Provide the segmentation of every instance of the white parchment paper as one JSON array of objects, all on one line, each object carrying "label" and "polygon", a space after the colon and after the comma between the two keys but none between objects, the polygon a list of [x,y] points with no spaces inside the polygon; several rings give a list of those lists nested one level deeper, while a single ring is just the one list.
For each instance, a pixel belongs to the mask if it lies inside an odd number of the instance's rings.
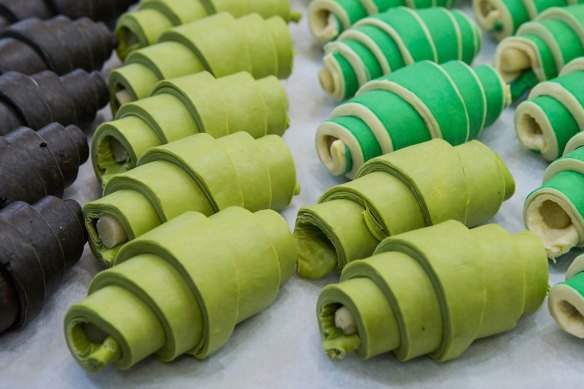
[{"label": "white parchment paper", "polygon": [[[272,307],[239,325],[230,341],[218,352],[203,362],[185,356],[169,365],[150,358],[125,373],[110,369],[98,374],[86,374],[70,356],[63,335],[63,318],[70,305],[84,298],[89,281],[101,268],[87,248],[81,262],[67,274],[59,292],[51,298],[40,316],[24,328],[0,337],[0,388],[87,388],[96,387],[233,388],[354,388],[358,387],[427,388],[546,388],[564,386],[572,388],[584,387],[584,342],[562,332],[549,315],[545,305],[536,313],[523,318],[514,331],[477,341],[457,360],[440,365],[425,357],[402,364],[388,354],[364,362],[352,355],[342,361],[330,361],[321,348],[315,312],[316,297],[323,286],[337,281],[337,274],[317,282],[302,280],[295,276],[286,284]],[[319,162],[314,146],[315,130],[337,104],[320,89],[316,75],[322,59],[322,52],[310,35],[305,17],[299,24],[291,26],[297,53],[294,74],[284,83],[290,96],[292,125],[284,137],[295,156],[302,192],[283,214],[292,229],[298,207],[315,203],[320,194],[343,179],[332,177]],[[539,185],[547,164],[537,156],[521,148],[515,136],[513,124],[514,109],[509,108],[496,124],[484,131],[481,140],[498,152],[509,167],[517,182],[517,191],[493,220],[514,233],[523,230],[522,207],[527,194]],[[83,166],[78,180],[65,195],[82,203],[99,198],[99,189],[89,162]],[[551,284],[561,281],[574,255],[569,255],[550,265]],[[491,63],[495,43],[486,35],[483,50],[476,63]],[[295,8],[304,12],[309,0],[295,0]],[[105,109],[98,118],[98,122],[112,117]],[[108,67],[119,63],[113,58]]]}]

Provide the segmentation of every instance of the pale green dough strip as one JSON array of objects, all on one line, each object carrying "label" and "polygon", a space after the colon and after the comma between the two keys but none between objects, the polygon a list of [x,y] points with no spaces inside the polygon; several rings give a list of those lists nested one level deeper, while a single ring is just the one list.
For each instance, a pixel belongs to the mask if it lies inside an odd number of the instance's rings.
[{"label": "pale green dough strip", "polygon": [[267,209],[280,210],[288,206],[300,189],[297,183],[295,165],[288,146],[280,137],[272,135],[256,140],[246,133],[239,132],[217,140],[206,134],[198,134],[173,143],[151,149],[143,156],[137,168],[111,178],[105,188],[103,198],[86,204],[83,210],[91,248],[97,258],[110,267],[116,254],[127,242],[190,210],[210,215],[231,206],[240,206],[252,211]]},{"label": "pale green dough strip", "polygon": [[584,309],[584,255],[577,256],[568,269],[564,282],[558,283],[551,289],[548,301],[548,308],[550,313],[561,329],[579,338],[584,338],[584,323],[583,319]]},{"label": "pale green dough strip", "polygon": [[568,7],[550,8],[539,15],[534,21],[523,24],[518,30],[516,35],[503,39],[496,49],[494,62],[504,81],[511,85],[512,96],[514,101],[523,97],[525,93],[540,82],[552,79],[558,76],[564,66],[574,59],[584,55],[584,5],[574,5]]},{"label": "pale green dough strip", "polygon": [[538,84],[530,93],[528,99],[520,104],[517,108],[515,118],[515,125],[518,138],[524,147],[542,155],[545,160],[552,161],[560,157],[563,153],[570,139],[584,129],[584,71],[584,60],[580,58],[574,60],[567,65],[558,78]]},{"label": "pale green dough strip", "polygon": [[432,1],[424,0],[318,0],[312,0],[309,7],[309,25],[313,36],[321,45],[336,39],[341,33],[349,28],[363,18],[385,12],[393,8],[401,6],[405,6],[416,9],[421,9],[431,7],[452,7],[458,0],[436,0]]},{"label": "pale green dough strip", "polygon": [[554,7],[563,7],[583,3],[579,0],[548,0],[544,1],[530,0],[473,0],[473,8],[477,21],[481,27],[492,35],[498,40],[514,35],[520,26],[536,18],[539,14],[548,9]]},{"label": "pale green dough strip", "polygon": [[151,94],[157,82],[164,79],[175,78],[206,71],[217,77],[221,77],[240,72],[248,72],[257,79],[272,75],[281,78],[286,78],[292,73],[293,57],[293,43],[285,21],[277,15],[265,20],[257,14],[250,14],[237,19],[227,13],[222,12],[206,18],[168,30],[160,38],[157,44],[133,52],[126,58],[124,67],[112,71],[109,78],[112,108],[115,112],[121,104],[145,98]]},{"label": "pale green dough strip", "polygon": [[316,145],[319,158],[333,175],[344,175],[352,179],[362,165],[372,158],[436,138],[444,139],[455,146],[476,138],[486,126],[491,125],[500,115],[510,100],[509,89],[494,69],[487,65],[482,65],[473,69],[461,61],[452,61],[441,65],[428,61],[422,61],[369,82],[362,87],[354,98],[340,105],[332,112],[331,117],[318,128],[316,136]]},{"label": "pale green dough strip", "polygon": [[425,355],[441,362],[457,358],[477,339],[511,330],[522,315],[535,311],[542,305],[548,290],[548,268],[545,252],[537,237],[528,232],[511,235],[498,225],[488,225],[470,231],[458,221],[448,221],[441,224],[385,239],[377,248],[373,256],[350,264],[343,271],[340,284],[326,286],[322,291],[317,302],[317,315],[323,340],[323,348],[331,358],[341,359],[354,350],[363,360],[387,352],[393,352],[401,362]]},{"label": "pale green dough strip", "polygon": [[229,208],[209,218],[194,212],[187,213],[153,230],[124,247],[116,258],[117,266],[99,274],[89,287],[89,297],[69,309],[64,322],[66,339],[72,354],[80,365],[90,371],[99,371],[111,363],[120,369],[128,369],[146,357],[154,355],[167,363],[184,354],[190,354],[199,359],[205,358],[219,349],[227,342],[237,323],[265,309],[274,302],[281,287],[292,274],[296,254],[292,236],[284,219],[273,211],[260,211],[254,214],[241,208]]},{"label": "pale green dough strip", "polygon": [[287,95],[281,83],[273,76],[257,80],[247,73],[239,73],[217,79],[206,72],[198,74],[160,82],[151,97],[124,105],[118,112],[114,121],[102,124],[95,132],[92,144],[92,161],[97,178],[105,184],[112,176],[134,168],[137,162],[148,149],[181,139],[200,132],[207,133],[216,138],[240,131],[245,131],[258,138],[271,134],[282,135],[289,126]]},{"label": "pale green dough strip", "polygon": [[583,138],[579,136],[572,141],[563,157],[553,162],[546,170],[542,185],[529,194],[525,202],[523,214],[526,227],[539,236],[545,246],[548,256],[553,259],[566,253],[575,247],[584,247],[584,191],[584,148],[580,146]]},{"label": "pale green dough strip", "polygon": [[291,10],[290,0],[183,0],[144,0],[136,11],[128,12],[122,15],[118,21],[116,28],[116,34],[119,44],[117,49],[118,55],[122,60],[130,53],[138,49],[155,44],[164,32],[176,26],[187,24],[219,12],[226,12],[236,17],[241,17],[255,12],[264,18],[278,16],[287,21],[299,21],[301,15]]},{"label": "pale green dough strip", "polygon": [[441,8],[429,8],[415,11],[405,7],[398,7],[374,16],[363,19],[339,36],[339,39],[326,45],[325,50],[324,65],[319,74],[320,83],[325,92],[340,100],[353,97],[359,88],[369,81],[391,73],[414,63],[427,60],[443,63],[454,60],[460,60],[470,64],[479,52],[481,39],[478,28],[465,14]]},{"label": "pale green dough strip", "polygon": [[334,269],[342,270],[348,263],[371,255],[378,242],[389,236],[429,226],[453,219],[472,227],[483,223],[496,214],[503,201],[511,197],[515,189],[514,180],[502,161],[493,151],[476,140],[454,148],[442,140],[437,139],[397,151],[369,161],[359,170],[356,180],[329,189],[320,199],[318,205],[300,209],[294,232],[299,250],[298,271],[300,276],[308,278],[322,278]]}]

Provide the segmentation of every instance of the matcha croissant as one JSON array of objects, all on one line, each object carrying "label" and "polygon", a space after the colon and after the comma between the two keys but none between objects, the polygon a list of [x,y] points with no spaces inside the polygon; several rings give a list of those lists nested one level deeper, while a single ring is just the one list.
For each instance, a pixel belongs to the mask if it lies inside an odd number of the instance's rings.
[{"label": "matcha croissant", "polygon": [[274,135],[255,140],[247,133],[240,132],[216,140],[207,134],[199,134],[149,150],[141,159],[138,167],[126,173],[115,176],[106,184],[103,198],[86,204],[84,208],[85,223],[89,232],[90,246],[96,256],[107,265],[111,265],[116,254],[126,242],[138,237],[170,219],[189,211],[195,211],[209,215],[231,206],[240,206],[252,211],[267,209],[280,210],[288,206],[298,190],[294,163],[291,153],[283,139]]},{"label": "matcha croissant", "polygon": [[254,214],[241,208],[232,207],[208,218],[201,214],[193,212],[186,213],[155,229],[125,246],[118,254],[115,267],[98,274],[89,287],[89,297],[69,309],[64,321],[65,334],[70,351],[81,366],[90,371],[98,371],[111,363],[120,369],[128,369],[151,354],[168,363],[184,353],[202,359],[218,350],[227,342],[238,323],[267,308],[277,298],[280,287],[292,276],[296,254],[293,238],[285,220],[274,211],[260,211]]},{"label": "matcha croissant", "polygon": [[530,193],[526,200],[524,208],[524,220],[527,228],[538,235],[543,242],[549,257],[553,259],[567,252],[574,247],[584,247],[584,151],[584,134],[579,134],[567,144],[564,156],[556,160],[546,169],[542,186]]},{"label": "matcha croissant", "polygon": [[584,55],[584,4],[569,7],[551,8],[545,11],[534,21],[523,24],[517,32],[516,36],[506,38],[498,45],[495,55],[495,66],[505,81],[511,85],[511,92],[514,101],[520,98],[530,89],[540,82],[557,77],[564,66],[574,59]]},{"label": "matcha croissant", "polygon": [[369,16],[373,16],[401,6],[405,6],[415,9],[419,9],[433,7],[449,7],[454,5],[458,0],[438,0],[434,1],[422,0],[314,0],[310,3],[309,10],[309,25],[313,35],[319,43],[323,44],[337,38],[341,33],[349,28],[360,20]]},{"label": "matcha croissant", "polygon": [[372,257],[348,265],[343,271],[340,283],[325,287],[320,294],[317,305],[317,313],[325,351],[332,359],[341,359],[354,350],[363,360],[391,351],[399,361],[406,361],[426,354],[437,361],[442,362],[458,358],[475,340],[512,330],[522,315],[536,311],[542,305],[548,289],[548,267],[545,252],[538,238],[527,232],[512,235],[497,225],[489,225],[469,230],[460,222],[449,221],[442,224],[388,238],[379,245]]},{"label": "matcha croissant", "polygon": [[565,281],[557,284],[551,289],[548,301],[548,308],[550,313],[554,319],[563,330],[579,338],[584,338],[584,254],[576,258],[568,269]]},{"label": "matcha croissant", "polygon": [[479,28],[461,11],[452,11],[442,8],[432,8],[415,11],[405,7],[399,7],[378,15],[362,20],[341,35],[338,40],[325,45],[324,67],[319,73],[319,80],[324,90],[338,100],[353,97],[359,88],[368,81],[378,78],[417,62],[429,60],[439,63],[460,59],[469,65],[479,52],[481,44]]},{"label": "matcha croissant", "polygon": [[527,0],[473,0],[473,6],[475,15],[478,22],[481,27],[490,33],[498,40],[514,35],[521,25],[534,19],[541,13],[550,8],[555,7],[562,7],[572,5],[576,5],[582,2],[581,0],[553,0],[549,1]]},{"label": "matcha croissant", "polygon": [[164,32],[176,26],[190,23],[220,12],[226,12],[236,17],[244,16],[255,12],[264,18],[278,16],[287,21],[298,21],[301,15],[291,10],[290,0],[148,0],[144,0],[136,11],[126,13],[119,19],[116,29],[116,34],[119,40],[118,55],[123,59],[132,51],[155,44]]},{"label": "matcha croissant", "polygon": [[317,150],[321,160],[333,175],[345,175],[349,178],[353,178],[361,165],[372,158],[435,138],[442,138],[455,146],[476,138],[484,128],[495,122],[509,101],[508,88],[494,69],[486,65],[471,68],[463,62],[455,61],[440,65],[425,60],[368,83],[362,87],[356,97],[337,107],[329,119],[318,128],[316,139]]},{"label": "matcha croissant", "polygon": [[116,120],[101,125],[94,134],[92,145],[92,157],[94,169],[98,179],[107,182],[110,176],[135,168],[137,162],[148,149],[181,139],[194,134],[204,132],[216,138],[240,131],[249,132],[255,139],[271,134],[282,135],[289,125],[287,96],[283,87],[277,79],[272,76],[255,81],[249,73],[241,73],[217,79],[205,71],[198,74],[159,83],[151,97],[124,105],[116,115]]},{"label": "matcha croissant", "polygon": [[206,71],[217,77],[221,77],[240,72],[248,72],[257,79],[273,75],[279,78],[286,78],[292,73],[293,59],[293,43],[285,21],[277,16],[264,20],[259,14],[252,14],[236,19],[228,13],[222,12],[206,18],[168,30],[160,38],[157,44],[133,52],[126,58],[124,66],[111,72],[109,80],[112,106],[114,113],[121,104],[145,98],[151,94],[158,81],[185,76]]},{"label": "matcha croissant", "polygon": [[349,262],[370,256],[379,242],[386,237],[429,226],[453,219],[472,227],[483,223],[496,214],[503,201],[511,197],[515,188],[513,178],[499,157],[485,145],[477,141],[454,147],[442,140],[436,139],[373,159],[361,167],[354,181],[331,188],[321,197],[317,205],[300,209],[294,233],[299,250],[298,263],[298,274],[307,278],[321,278],[335,269],[342,270]]},{"label": "matcha croissant", "polygon": [[584,128],[584,59],[580,58],[572,61],[562,71],[559,77],[539,84],[530,92],[528,99],[520,104],[517,108],[515,118],[515,125],[518,137],[523,146],[541,154],[546,160],[553,161],[562,155],[569,140]]}]

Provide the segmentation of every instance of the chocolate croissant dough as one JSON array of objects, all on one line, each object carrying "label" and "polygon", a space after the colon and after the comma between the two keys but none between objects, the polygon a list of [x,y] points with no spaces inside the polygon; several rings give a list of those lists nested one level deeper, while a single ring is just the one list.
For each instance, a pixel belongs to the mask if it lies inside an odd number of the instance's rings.
[{"label": "chocolate croissant dough", "polygon": [[565,281],[557,284],[551,289],[548,301],[548,308],[551,315],[560,327],[565,331],[579,338],[584,338],[584,255],[579,255],[572,263],[568,269],[566,276]]},{"label": "chocolate croissant dough", "polygon": [[526,92],[540,82],[552,79],[558,76],[563,67],[574,59],[584,55],[584,4],[561,8],[551,8],[545,11],[534,21],[523,24],[517,32],[516,36],[509,37],[500,42],[495,53],[495,66],[505,81],[510,84],[513,101],[522,98]]},{"label": "chocolate croissant dough", "polygon": [[86,135],[75,126],[64,127],[54,122],[36,132],[28,128],[22,127],[4,136],[0,136],[0,209],[16,201],[23,201],[31,204],[49,195],[59,197],[63,196],[64,189],[72,184],[77,177],[79,167],[88,159],[89,151]]},{"label": "chocolate croissant dough", "polygon": [[33,74],[46,70],[50,70],[60,75],[67,74],[78,68],[88,71],[101,69],[105,61],[109,59],[114,47],[114,36],[103,23],[97,23],[87,18],[78,19],[73,21],[63,16],[59,16],[48,20],[28,19],[12,25],[0,32],[0,73],[15,71],[26,74]]},{"label": "chocolate croissant dough", "polygon": [[117,24],[116,33],[119,43],[117,50],[119,57],[123,59],[132,51],[155,44],[164,32],[174,27],[190,23],[207,17],[220,12],[226,12],[236,17],[241,17],[255,12],[265,19],[276,15],[287,21],[297,22],[301,18],[300,14],[291,10],[290,0],[144,0],[140,5],[138,10],[122,15]]},{"label": "chocolate croissant dough", "polygon": [[0,211],[0,332],[20,327],[29,322],[38,315],[45,303],[57,289],[66,270],[73,266],[81,257],[86,240],[85,232],[82,222],[81,207],[73,200],[62,200],[52,197],[46,197],[32,206],[22,202],[17,202]]},{"label": "chocolate croissant dough", "polygon": [[342,34],[339,39],[325,46],[324,66],[319,73],[319,79],[323,90],[339,100],[353,97],[359,88],[367,82],[420,61],[429,60],[439,63],[455,60],[461,60],[470,65],[480,50],[481,40],[479,28],[460,10],[451,11],[441,8],[433,8],[415,11],[405,7],[398,7],[381,14],[361,20],[354,26]]},{"label": "chocolate croissant dough", "polygon": [[584,129],[584,57],[572,61],[562,69],[559,77],[539,84],[530,92],[528,99],[520,104],[517,108],[515,116],[515,126],[518,137],[523,146],[538,153],[548,161],[553,161],[562,155],[569,140]]},{"label": "chocolate croissant dough", "polygon": [[426,0],[314,0],[310,3],[309,10],[309,24],[312,34],[320,44],[324,44],[336,39],[342,32],[348,29],[359,21],[369,16],[373,16],[401,6],[405,6],[414,9],[420,9],[432,7],[451,7],[459,0],[436,0],[432,1]]},{"label": "chocolate croissant dough", "polygon": [[524,208],[524,220],[527,228],[537,234],[543,242],[549,257],[553,259],[567,252],[574,247],[584,247],[584,146],[584,133],[579,133],[568,143],[563,157],[555,161],[546,169],[542,186],[530,193],[526,200]]},{"label": "chocolate croissant dough", "polygon": [[141,159],[138,167],[126,173],[115,176],[106,185],[103,198],[86,204],[83,208],[86,226],[89,232],[90,246],[97,258],[110,267],[117,252],[129,241],[151,230],[161,224],[188,211],[194,211],[209,215],[231,206],[240,206],[252,211],[267,209],[280,210],[288,206],[295,195],[299,193],[294,162],[290,151],[282,138],[272,135],[255,140],[247,133],[240,132],[216,140],[207,134],[199,134],[149,150]]},{"label": "chocolate croissant dough", "polygon": [[387,237],[451,220],[457,220],[470,227],[482,224],[495,215],[502,203],[513,195],[515,187],[513,178],[499,156],[486,146],[476,140],[455,148],[442,140],[437,139],[375,158],[363,165],[354,181],[334,187],[325,192],[317,205],[301,208],[299,212],[294,233],[299,250],[298,261],[298,273],[303,278],[322,278],[335,269],[342,270],[349,262],[370,256],[380,241]]},{"label": "chocolate croissant dough", "polygon": [[54,122],[85,126],[89,125],[95,118],[97,112],[108,103],[108,92],[106,84],[98,72],[93,72],[89,74],[83,70],[78,69],[61,77],[50,71],[46,71],[29,76],[14,72],[9,72],[0,76],[0,135],[4,135],[18,127],[25,126],[37,129]]},{"label": "chocolate croissant dough", "polygon": [[336,108],[329,119],[318,128],[316,136],[317,151],[322,162],[332,174],[353,178],[360,167],[370,159],[385,154],[435,138],[441,138],[453,145],[458,145],[478,137],[484,127],[489,126],[496,121],[510,100],[508,87],[493,68],[487,65],[471,68],[461,61],[452,61],[440,66],[427,60],[399,70],[391,74],[367,83],[354,98]]},{"label": "chocolate croissant dough", "polygon": [[294,51],[292,39],[286,23],[281,17],[275,16],[265,20],[259,14],[252,14],[236,19],[228,13],[222,12],[198,21],[168,30],[160,38],[157,44],[133,52],[125,59],[125,66],[114,70],[110,75],[111,104],[114,111],[122,104],[144,98],[150,95],[159,80],[170,79],[207,71],[215,77],[222,77],[240,72],[247,72],[257,79],[272,75],[281,78],[287,78],[292,72]]},{"label": "chocolate croissant dough", "polygon": [[191,135],[203,132],[217,138],[241,131],[248,132],[256,139],[270,134],[282,135],[289,126],[287,95],[283,87],[274,76],[256,80],[247,72],[216,79],[207,71],[191,76],[160,82],[154,91],[153,96],[133,103],[124,104],[116,116],[116,120],[101,125],[94,134],[92,145],[92,161],[97,178],[105,184],[111,176],[133,169],[141,157],[148,149],[181,139]]},{"label": "chocolate croissant dough", "polygon": [[111,363],[120,369],[128,369],[151,354],[168,363],[181,355],[188,354],[198,359],[205,358],[219,349],[228,341],[236,324],[267,308],[276,298],[280,288],[293,274],[296,254],[293,238],[285,220],[274,211],[260,211],[255,214],[241,208],[232,207],[208,218],[199,213],[189,212],[153,230],[125,246],[118,254],[115,267],[97,274],[89,288],[89,297],[69,309],[64,321],[65,333],[70,351],[81,366],[90,371],[98,371]]},{"label": "chocolate croissant dough", "polygon": [[384,240],[377,248],[372,257],[352,263],[344,269],[340,283],[325,287],[318,298],[317,315],[323,340],[323,348],[332,359],[341,359],[354,350],[361,359],[367,359],[390,351],[402,362],[427,354],[438,363],[458,358],[475,340],[512,330],[522,315],[536,311],[542,305],[548,290],[548,266],[544,250],[538,238],[529,232],[510,234],[501,227],[493,224],[469,230],[459,222],[449,221],[439,225],[406,233]]},{"label": "chocolate croissant dough", "polygon": [[527,0],[473,0],[473,5],[474,13],[478,22],[481,27],[491,34],[498,40],[514,35],[520,26],[525,23],[535,19],[540,14],[546,10],[553,7],[563,7],[582,3],[582,0],[553,0],[549,1]]},{"label": "chocolate croissant dough", "polygon": [[0,28],[5,27],[9,25],[28,18],[37,18],[42,20],[49,19],[57,15],[63,15],[73,19],[77,19],[83,17],[87,17],[93,20],[106,23],[108,26],[113,27],[118,17],[138,0],[0,0]]}]

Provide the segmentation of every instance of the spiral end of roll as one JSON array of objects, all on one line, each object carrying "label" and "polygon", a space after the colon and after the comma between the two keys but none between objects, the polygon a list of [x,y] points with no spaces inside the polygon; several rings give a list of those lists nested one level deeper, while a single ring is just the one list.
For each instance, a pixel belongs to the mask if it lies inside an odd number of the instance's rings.
[{"label": "spiral end of roll", "polygon": [[309,22],[310,30],[315,38],[320,44],[324,44],[337,38],[341,31],[341,29],[334,14],[328,10],[320,7],[316,6],[310,9]]},{"label": "spiral end of roll", "polygon": [[530,202],[528,198],[528,203],[525,212],[525,221],[527,228],[538,236],[541,240],[545,248],[548,257],[553,259],[568,252],[572,248],[578,245],[579,241],[579,234],[572,219],[569,214],[558,201],[556,201],[548,195],[543,195],[541,199],[536,197]]},{"label": "spiral end of roll", "polygon": [[579,338],[584,338],[584,299],[581,293],[569,284],[584,281],[584,275],[581,273],[573,279],[553,287],[550,293],[548,301],[548,308],[551,315],[561,328],[565,331]]},{"label": "spiral end of roll", "polygon": [[96,326],[89,322],[79,319],[71,323],[69,328],[66,329],[68,345],[73,355],[81,366],[81,367],[90,372],[95,373],[101,371],[119,357],[120,349],[118,342]]},{"label": "spiral end of roll", "polygon": [[518,138],[524,147],[542,154],[545,159],[550,160],[557,158],[557,156],[553,157],[549,156],[549,143],[542,128],[542,119],[539,113],[531,103],[527,102],[520,105],[517,110],[516,117],[516,131]]},{"label": "spiral end of roll", "polygon": [[331,54],[327,54],[324,59],[324,66],[318,73],[318,77],[321,87],[325,92],[333,97],[338,100],[342,100],[345,96],[344,86],[343,86],[341,78],[342,78],[342,72],[338,69],[338,65]]},{"label": "spiral end of roll", "polygon": [[499,40],[512,35],[514,31],[513,25],[513,21],[509,12],[504,6],[502,2],[495,0],[474,0],[473,5],[474,13],[478,23],[483,29],[493,34],[496,39]]},{"label": "spiral end of roll", "polygon": [[519,75],[532,67],[532,63],[531,59],[526,51],[516,46],[511,46],[507,47],[503,47],[497,56],[498,60],[498,68],[504,80],[507,82],[513,81]]},{"label": "spiral end of roll", "polygon": [[340,176],[346,174],[348,169],[346,150],[346,146],[341,140],[329,135],[317,139],[317,148],[321,160],[330,173],[336,176]]}]

